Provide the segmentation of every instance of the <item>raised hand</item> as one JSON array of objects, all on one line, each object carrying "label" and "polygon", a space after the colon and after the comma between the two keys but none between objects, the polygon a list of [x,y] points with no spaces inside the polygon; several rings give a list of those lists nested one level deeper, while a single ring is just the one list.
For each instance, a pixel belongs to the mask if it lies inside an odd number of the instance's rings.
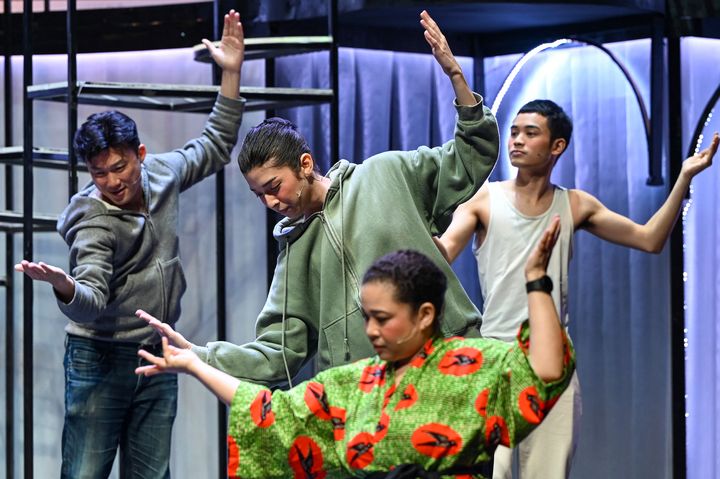
[{"label": "raised hand", "polygon": [[421,19],[420,22],[424,30],[424,37],[432,49],[432,53],[438,63],[451,81],[458,103],[462,105],[473,105],[477,103],[475,97],[469,87],[459,64],[451,51],[446,39],[439,27],[426,10],[423,10],[420,15]]},{"label": "raised hand", "polygon": [[185,339],[183,335],[177,332],[169,325],[160,321],[143,310],[140,309],[135,312],[136,316],[148,322],[148,323],[162,338],[168,338],[171,343],[178,348],[190,350],[194,344]]},{"label": "raised hand", "polygon": [[538,279],[546,274],[547,267],[551,254],[560,232],[560,218],[557,214],[551,221],[550,225],[543,233],[537,244],[527,259],[525,269],[526,281],[532,281]]},{"label": "raised hand", "polygon": [[446,39],[439,27],[426,10],[423,10],[420,15],[421,19],[420,22],[424,29],[424,36],[431,48],[433,55],[442,68],[445,73],[449,76],[456,74],[462,74],[462,70],[451,51]]},{"label": "raised hand", "polygon": [[238,11],[231,10],[224,17],[223,34],[218,48],[212,42],[207,39],[202,39],[202,43],[206,46],[217,65],[225,71],[240,72],[244,57],[244,34]]},{"label": "raised hand", "polygon": [[681,174],[686,175],[688,180],[692,179],[696,175],[705,169],[712,165],[712,161],[715,154],[717,152],[720,141],[720,135],[715,131],[710,146],[688,158],[682,163]]}]

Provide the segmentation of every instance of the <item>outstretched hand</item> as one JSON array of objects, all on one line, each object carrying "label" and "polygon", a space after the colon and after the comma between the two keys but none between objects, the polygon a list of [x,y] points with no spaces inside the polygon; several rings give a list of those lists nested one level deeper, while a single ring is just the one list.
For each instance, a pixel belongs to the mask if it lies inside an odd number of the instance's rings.
[{"label": "outstretched hand", "polygon": [[551,221],[551,223],[543,233],[537,244],[530,254],[526,262],[525,270],[526,280],[531,281],[538,279],[546,274],[547,266],[560,231],[560,218],[557,214]]},{"label": "outstretched hand", "polygon": [[709,146],[703,150],[688,158],[682,163],[681,173],[687,175],[687,179],[689,180],[702,171],[712,165],[712,161],[720,143],[720,135],[716,132],[715,132]]},{"label": "outstretched hand", "polygon": [[139,375],[151,376],[163,373],[190,373],[192,367],[195,362],[200,362],[198,356],[189,349],[182,349],[169,345],[168,338],[163,335],[162,339],[163,353],[162,357],[155,356],[149,352],[141,349],[137,354],[152,364],[143,366],[136,368],[135,373]]},{"label": "outstretched hand", "polygon": [[75,284],[73,279],[67,275],[63,269],[58,267],[41,262],[37,263],[24,260],[14,266],[15,271],[22,272],[32,279],[50,283],[56,291],[59,298],[66,303],[70,302],[74,296],[75,288]]},{"label": "outstretched hand", "polygon": [[244,57],[244,34],[239,13],[234,10],[230,10],[224,17],[223,32],[219,48],[206,38],[201,41],[208,49],[216,64],[225,71],[234,72],[240,72]]},{"label": "outstretched hand", "polygon": [[169,325],[160,321],[143,310],[140,309],[135,312],[136,316],[144,320],[162,337],[168,339],[170,343],[178,348],[188,350],[192,348],[193,344],[185,339],[183,335],[177,332]]}]

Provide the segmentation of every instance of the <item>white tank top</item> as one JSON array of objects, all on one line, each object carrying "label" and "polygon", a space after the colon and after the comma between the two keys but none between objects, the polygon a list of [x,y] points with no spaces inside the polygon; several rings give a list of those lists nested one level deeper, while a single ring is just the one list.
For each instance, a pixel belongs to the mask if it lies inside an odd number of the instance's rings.
[{"label": "white tank top", "polygon": [[561,221],[561,232],[550,259],[547,272],[554,284],[552,295],[562,323],[567,328],[568,274],[568,265],[572,255],[574,229],[568,191],[560,187],[555,187],[552,203],[548,210],[537,216],[527,216],[520,213],[506,196],[500,182],[489,182],[490,217],[485,238],[481,246],[473,250],[478,266],[479,279],[484,302],[484,308],[481,331],[482,336],[495,338],[505,341],[511,341],[516,337],[519,327],[527,317],[527,295],[525,288],[524,268],[527,258],[555,214],[559,214]]}]

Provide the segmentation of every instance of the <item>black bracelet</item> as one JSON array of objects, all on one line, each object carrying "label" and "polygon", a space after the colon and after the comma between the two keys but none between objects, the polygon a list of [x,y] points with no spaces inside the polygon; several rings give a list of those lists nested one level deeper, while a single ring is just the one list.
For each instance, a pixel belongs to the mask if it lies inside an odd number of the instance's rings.
[{"label": "black bracelet", "polygon": [[540,278],[535,280],[526,282],[526,289],[527,293],[535,291],[539,291],[551,294],[553,287],[553,283],[551,279],[548,275],[545,275]]}]

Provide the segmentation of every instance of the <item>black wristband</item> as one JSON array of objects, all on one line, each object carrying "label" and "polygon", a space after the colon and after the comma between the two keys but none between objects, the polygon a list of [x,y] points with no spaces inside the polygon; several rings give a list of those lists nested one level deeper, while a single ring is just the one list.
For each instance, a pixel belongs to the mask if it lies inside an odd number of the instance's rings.
[{"label": "black wristband", "polygon": [[545,275],[540,278],[526,283],[526,289],[527,293],[535,291],[541,291],[551,295],[553,288],[553,283],[551,279],[548,275]]}]

